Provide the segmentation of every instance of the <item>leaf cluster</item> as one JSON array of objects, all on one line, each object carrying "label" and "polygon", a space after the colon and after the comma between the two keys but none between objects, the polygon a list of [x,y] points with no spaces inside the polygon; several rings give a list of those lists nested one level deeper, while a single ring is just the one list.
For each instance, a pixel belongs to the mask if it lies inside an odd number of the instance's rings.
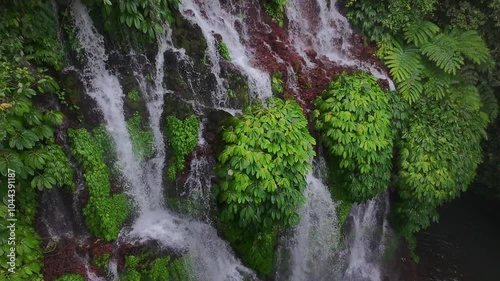
[{"label": "leaf cluster", "polygon": [[84,281],[84,277],[78,274],[65,274],[54,281]]},{"label": "leaf cluster", "polygon": [[373,76],[363,72],[349,75],[344,73],[337,76],[329,85],[321,97],[316,100],[314,113],[316,129],[323,132],[322,139],[325,146],[338,163],[338,167],[332,168],[336,171],[338,183],[346,191],[349,199],[357,202],[368,200],[387,188],[390,178],[393,141],[393,134],[391,128],[391,108],[388,95],[382,90]]},{"label": "leaf cluster", "polygon": [[282,94],[284,91],[282,76],[282,73],[279,71],[274,71],[272,76],[271,83],[271,87],[272,91],[275,96],[278,95]]},{"label": "leaf cluster", "polygon": [[60,112],[36,108],[32,100],[37,94],[54,92],[59,90],[57,83],[50,77],[43,74],[34,72],[26,67],[17,67],[10,62],[0,62],[0,81],[0,173],[6,177],[7,168],[13,169],[21,179],[30,181],[31,187],[41,189],[56,186],[65,186],[74,187],[72,166],[60,146],[54,144],[54,132],[56,127],[62,123],[64,117]]},{"label": "leaf cluster", "polygon": [[217,43],[217,48],[220,56],[226,60],[230,62],[231,62],[231,59],[228,47],[227,46],[224,41],[220,40]]},{"label": "leaf cluster", "polygon": [[284,26],[285,15],[285,11],[286,7],[288,4],[286,0],[261,0],[262,3],[265,11],[267,15],[271,17],[274,21],[278,23],[280,27]]},{"label": "leaf cluster", "polygon": [[88,0],[87,3],[91,6],[96,6],[101,8],[104,24],[108,31],[113,32],[113,28],[123,25],[141,32],[146,35],[151,39],[161,36],[164,32],[163,24],[166,22],[171,23],[174,21],[173,12],[178,9],[180,0],[147,0],[143,1],[135,0]]},{"label": "leaf cluster", "polygon": [[103,157],[104,148],[86,129],[82,129],[71,130],[68,132],[71,142],[71,152],[82,165],[84,172],[85,184],[89,193],[89,200],[83,211],[86,223],[90,230],[95,236],[108,241],[116,239],[121,228],[130,213],[130,207],[125,194],[121,194],[111,195],[111,191],[109,175],[109,168],[105,165]]},{"label": "leaf cluster", "polygon": [[174,116],[168,116],[166,119],[165,132],[169,147],[172,149],[173,155],[169,162],[168,175],[170,181],[174,181],[178,173],[184,169],[185,165],[185,158],[196,148],[198,141],[199,122],[195,115],[191,115],[183,121]]},{"label": "leaf cluster", "polygon": [[257,105],[246,108],[243,115],[233,120],[233,124],[223,132],[224,149],[217,158],[219,162],[216,170],[216,174],[220,180],[216,190],[218,200],[221,204],[221,221],[226,222],[233,222],[244,228],[258,229],[262,228],[267,229],[276,225],[288,227],[297,224],[300,218],[296,211],[298,207],[305,201],[302,193],[306,186],[305,176],[310,169],[310,161],[315,154],[313,147],[315,141],[307,129],[307,122],[300,107],[294,100],[269,99],[267,108]]}]

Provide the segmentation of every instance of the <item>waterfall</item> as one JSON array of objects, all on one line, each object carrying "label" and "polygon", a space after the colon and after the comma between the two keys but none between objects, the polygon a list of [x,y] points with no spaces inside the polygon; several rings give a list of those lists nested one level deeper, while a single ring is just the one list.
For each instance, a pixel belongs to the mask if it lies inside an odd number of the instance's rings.
[{"label": "waterfall", "polygon": [[[93,98],[104,117],[106,124],[106,128],[115,142],[119,166],[128,184],[127,193],[135,202],[139,211],[139,216],[131,227],[122,231],[119,238],[131,243],[136,241],[143,242],[153,239],[159,242],[166,247],[187,253],[193,262],[199,280],[221,281],[226,280],[241,280],[246,276],[255,278],[253,273],[242,265],[232,252],[226,242],[218,237],[215,228],[205,223],[180,217],[163,208],[158,200],[162,198],[161,181],[157,178],[162,174],[150,175],[161,170],[162,162],[157,162],[158,166],[153,169],[146,168],[134,158],[130,137],[127,131],[123,109],[123,92],[116,75],[107,69],[107,57],[102,36],[97,33],[88,14],[86,7],[78,1],[73,1],[72,12],[75,22],[77,37],[86,55],[86,62],[82,74],[87,95]],[[167,35],[160,43],[159,52],[156,58],[156,72],[155,90],[151,93],[146,93],[149,103],[148,107],[151,117],[151,123],[157,143],[157,157],[161,156],[162,137],[160,133],[158,116],[161,116],[161,107],[156,107],[155,100],[159,101],[166,91],[161,84],[163,53],[169,42]]]},{"label": "waterfall", "polygon": [[[220,37],[227,47],[231,58],[231,63],[239,69],[242,73],[246,75],[249,81],[250,90],[254,98],[258,98],[264,101],[266,98],[271,96],[271,84],[269,75],[255,67],[252,62],[254,59],[252,50],[243,45],[241,41],[245,42],[249,40],[243,21],[240,17],[236,16],[225,10],[219,0],[206,1],[182,0],[179,8],[185,18],[194,24],[198,25],[201,29],[207,42],[207,48],[206,53],[209,58],[212,65],[211,69],[218,82],[217,97],[218,103],[214,105],[219,106],[224,105],[226,94],[224,88],[224,82],[220,76],[221,71],[220,60],[218,52],[218,42],[216,36]],[[242,26],[243,28],[238,30],[237,26]]]},{"label": "waterfall", "polygon": [[333,201],[327,188],[322,182],[320,178],[313,176],[311,172],[307,177],[308,186],[304,194],[307,199],[300,211],[301,219],[299,225],[295,227],[292,239],[287,242],[290,253],[288,276],[279,276],[279,280],[301,281],[306,280],[311,280],[324,281],[331,280],[332,276],[337,276],[339,268],[335,264],[335,259],[339,237],[339,229],[336,211],[336,205]]},{"label": "waterfall", "polygon": [[364,204],[356,204],[351,211],[351,227],[349,231],[353,236],[346,249],[348,253],[347,258],[347,268],[345,272],[343,280],[348,281],[382,281],[382,275],[380,267],[381,260],[385,251],[385,246],[388,238],[392,233],[389,227],[387,218],[390,210],[389,205],[389,195],[387,191]]},{"label": "waterfall", "polygon": [[[374,75],[377,79],[385,79],[389,81],[390,90],[395,90],[394,84],[387,74],[375,66],[359,60],[353,57],[350,51],[353,48],[349,41],[351,39],[353,32],[347,20],[336,8],[337,0],[312,0],[308,1],[300,0],[288,0],[289,5],[286,10],[286,14],[289,21],[289,28],[288,30],[290,39],[297,52],[301,55],[306,62],[306,66],[311,67],[314,65],[310,60],[306,54],[307,49],[313,49],[317,54],[318,58],[325,57],[331,61],[339,64],[349,66],[368,71]],[[330,1],[328,6],[326,1]]]}]

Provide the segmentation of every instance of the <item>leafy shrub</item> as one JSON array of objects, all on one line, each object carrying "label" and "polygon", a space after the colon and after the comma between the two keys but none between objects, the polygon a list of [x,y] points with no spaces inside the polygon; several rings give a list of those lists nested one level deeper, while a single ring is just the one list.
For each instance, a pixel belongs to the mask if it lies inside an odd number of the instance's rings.
[{"label": "leafy shrub", "polygon": [[316,109],[314,112],[316,128],[323,132],[322,139],[329,152],[336,160],[338,167],[333,168],[338,178],[338,184],[346,191],[349,199],[355,201],[369,200],[382,191],[386,189],[390,178],[393,141],[391,127],[391,110],[388,97],[382,90],[373,76],[366,73],[361,72],[351,75],[341,74],[331,83],[326,91],[315,102]]},{"label": "leafy shrub", "polygon": [[222,206],[221,219],[225,222],[235,222],[241,227],[255,229],[272,227],[277,225],[288,226],[298,224],[299,216],[296,211],[297,207],[305,201],[302,193],[306,186],[305,177],[310,168],[309,162],[315,154],[312,146],[316,143],[307,130],[307,122],[299,105],[294,101],[289,100],[285,101],[276,98],[269,100],[267,109],[257,105],[246,108],[242,116],[233,120],[233,125],[225,129],[222,138],[226,145],[218,157],[219,162],[216,173],[220,180],[216,188],[217,197]]},{"label": "leafy shrub", "polygon": [[85,183],[89,193],[89,200],[83,211],[86,223],[92,233],[97,237],[110,241],[116,238],[130,211],[129,205],[125,194],[110,195],[111,191],[109,177],[109,168],[104,164],[103,153],[103,147],[87,130],[83,129],[70,130],[68,133],[71,141],[71,152],[82,165],[84,172]]},{"label": "leafy shrub", "polygon": [[173,156],[169,163],[168,174],[169,181],[174,181],[178,173],[184,169],[185,163],[185,157],[196,148],[198,141],[199,122],[195,115],[194,114],[182,121],[174,116],[168,116],[166,120],[166,132],[165,132],[168,143],[173,152]]},{"label": "leafy shrub", "polygon": [[110,257],[110,254],[108,253],[103,253],[102,255],[95,257],[92,260],[92,264],[96,267],[103,270],[107,268]]},{"label": "leafy shrub", "polygon": [[475,172],[482,156],[480,143],[482,138],[486,136],[485,129],[489,120],[487,115],[480,111],[481,105],[479,94],[474,86],[460,84],[453,87],[450,95],[440,100],[438,107],[424,99],[415,104],[412,111],[413,118],[409,121],[409,127],[403,131],[400,145],[398,185],[397,189],[400,200],[396,208],[396,212],[401,222],[401,233],[407,236],[429,226],[432,221],[437,221],[438,216],[436,208],[446,201],[456,198],[461,192],[465,191],[475,176]]},{"label": "leafy shrub", "polygon": [[230,54],[227,45],[221,39],[219,42],[218,40],[217,46],[219,54],[221,57],[230,62],[231,60]]},{"label": "leafy shrub", "polygon": [[84,281],[84,277],[78,274],[65,274],[54,281]]},{"label": "leafy shrub", "polygon": [[155,154],[154,136],[151,128],[143,129],[142,122],[142,117],[137,111],[127,122],[127,129],[130,135],[133,147],[133,151],[135,158],[141,161],[142,160],[152,157]]}]

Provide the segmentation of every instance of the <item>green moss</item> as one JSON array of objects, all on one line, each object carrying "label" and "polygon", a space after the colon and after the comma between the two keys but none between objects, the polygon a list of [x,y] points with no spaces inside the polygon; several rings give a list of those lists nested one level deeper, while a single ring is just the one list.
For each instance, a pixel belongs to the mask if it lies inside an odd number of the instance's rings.
[{"label": "green moss", "polygon": [[339,227],[342,227],[345,223],[348,217],[353,205],[354,204],[345,200],[337,200],[336,210],[338,219],[338,223]]},{"label": "green moss", "polygon": [[154,140],[154,136],[151,128],[145,129],[142,123],[142,118],[138,111],[127,121],[127,128],[130,135],[133,147],[133,151],[135,158],[141,161],[150,158],[154,155],[155,151]]},{"label": "green moss", "polygon": [[263,4],[266,14],[279,24],[280,28],[284,26],[285,12],[285,8],[287,5],[287,1],[285,0],[262,0]]},{"label": "green moss", "polygon": [[165,132],[168,143],[173,153],[173,157],[169,160],[168,174],[169,181],[174,181],[178,173],[184,169],[185,163],[185,157],[191,153],[196,148],[198,141],[199,122],[195,115],[191,115],[191,116],[182,121],[174,116],[168,116],[166,120],[166,128]]},{"label": "green moss", "polygon": [[104,271],[106,271],[110,257],[110,255],[109,253],[105,253],[100,256],[92,258],[92,265]]},{"label": "green moss", "polygon": [[220,56],[224,58],[226,60],[230,62],[231,61],[231,57],[230,56],[229,51],[226,44],[221,40],[219,42],[218,40],[217,46]]},{"label": "green moss", "polygon": [[71,130],[67,131],[71,141],[71,152],[82,165],[84,172],[85,184],[89,192],[89,200],[83,211],[86,223],[92,233],[97,237],[110,241],[116,239],[123,224],[127,218],[130,211],[130,207],[127,199],[124,194],[111,195],[111,191],[108,167],[105,165],[103,156],[104,150],[103,145],[85,129],[81,129]]},{"label": "green moss", "polygon": [[127,93],[127,99],[131,102],[135,103],[138,102],[142,99],[141,96],[137,90],[133,90]]}]

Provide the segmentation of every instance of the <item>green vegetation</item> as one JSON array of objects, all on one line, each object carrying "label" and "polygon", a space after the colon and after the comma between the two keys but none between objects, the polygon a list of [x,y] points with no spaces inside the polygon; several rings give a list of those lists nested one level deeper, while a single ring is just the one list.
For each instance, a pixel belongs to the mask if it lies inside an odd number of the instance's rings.
[{"label": "green vegetation", "polygon": [[223,134],[223,140],[226,145],[218,157],[219,162],[216,173],[220,180],[216,189],[217,197],[221,205],[221,221],[226,222],[235,222],[241,227],[250,229],[271,228],[275,226],[291,226],[297,224],[300,218],[295,209],[305,201],[302,193],[306,186],[305,177],[310,168],[309,162],[315,154],[312,148],[315,142],[307,130],[307,121],[303,115],[300,106],[294,101],[289,100],[285,101],[276,98],[268,101],[267,109],[258,105],[246,108],[243,115],[239,118],[234,118],[232,126],[226,128]]},{"label": "green vegetation", "polygon": [[226,60],[230,62],[231,60],[230,54],[227,46],[224,41],[220,40],[217,43],[217,48],[220,56]]},{"label": "green vegetation", "polygon": [[130,211],[130,207],[125,194],[121,194],[111,195],[111,191],[108,167],[105,165],[103,155],[105,147],[85,129],[70,130],[68,133],[71,141],[71,152],[81,164],[84,171],[85,184],[89,193],[89,200],[83,211],[86,223],[90,231],[97,237],[109,241],[116,239],[121,228],[128,216]]},{"label": "green vegetation", "polygon": [[316,109],[314,112],[316,128],[323,132],[322,139],[330,154],[334,157],[335,167],[331,167],[336,178],[335,184],[347,194],[348,199],[356,202],[368,200],[387,188],[390,178],[392,153],[391,108],[387,94],[382,90],[373,76],[362,72],[350,75],[342,74],[337,76],[324,93],[315,102]]},{"label": "green vegetation", "polygon": [[276,261],[276,252],[278,233],[278,228],[275,227],[267,230],[256,232],[238,227],[233,224],[226,224],[223,230],[224,238],[230,243],[232,247],[241,258],[244,264],[255,270],[260,276],[269,277],[274,273],[274,265]]},{"label": "green vegetation", "polygon": [[280,28],[284,26],[285,14],[285,9],[288,4],[286,0],[262,0],[262,1],[266,14],[279,24]]},{"label": "green vegetation", "polygon": [[284,90],[283,86],[282,73],[279,71],[274,71],[272,76],[271,85],[272,91],[275,96],[282,94],[283,94]]},{"label": "green vegetation", "polygon": [[78,274],[65,274],[54,281],[84,281],[84,277]]},{"label": "green vegetation", "polygon": [[115,32],[121,29],[125,25],[129,28],[134,29],[146,35],[151,39],[159,36],[164,33],[164,29],[162,25],[165,21],[171,23],[174,21],[173,12],[178,9],[179,0],[160,0],[156,1],[150,0],[143,1],[133,0],[124,0],[120,1],[114,0],[87,0],[86,3],[91,7],[100,7],[104,21],[105,28],[110,32]]},{"label": "green vegetation", "polygon": [[144,128],[146,127],[143,123],[141,115],[137,111],[127,122],[127,129],[130,135],[133,147],[133,151],[135,158],[141,161],[150,158],[154,155],[155,151],[154,137],[153,132],[151,128]]},{"label": "green vegetation", "polygon": [[166,126],[165,130],[166,138],[173,153],[173,155],[168,164],[168,177],[170,181],[174,181],[178,173],[184,169],[185,165],[185,158],[196,148],[198,141],[199,122],[195,115],[191,115],[191,116],[182,121],[174,116],[168,116],[166,120]]},{"label": "green vegetation", "polygon": [[102,270],[104,271],[102,272],[106,272],[107,266],[108,268],[108,263],[110,258],[110,254],[108,253],[103,253],[102,255],[95,257],[92,260],[92,265]]},{"label": "green vegetation", "polygon": [[121,280],[128,281],[142,281],[140,280],[149,281],[195,281],[195,275],[190,262],[186,257],[178,258],[173,260],[168,256],[160,258],[156,258],[152,260],[147,257],[130,255],[125,257],[125,271],[121,276]]},{"label": "green vegetation", "polygon": [[133,90],[129,92],[128,91],[127,98],[128,100],[135,103],[136,102],[140,101],[142,98],[140,94],[137,90]]}]

